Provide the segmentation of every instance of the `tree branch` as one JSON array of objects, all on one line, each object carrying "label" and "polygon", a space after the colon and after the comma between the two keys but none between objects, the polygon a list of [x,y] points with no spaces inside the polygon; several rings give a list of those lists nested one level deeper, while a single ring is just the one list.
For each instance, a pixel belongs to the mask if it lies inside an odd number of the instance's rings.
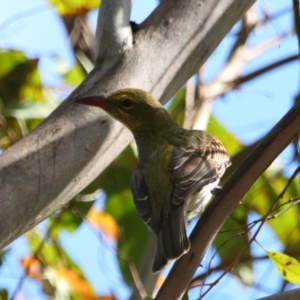
[{"label": "tree branch", "polygon": [[[167,0],[162,2],[143,24],[141,29],[135,33],[133,47],[127,49],[115,65],[107,63],[107,56],[103,56],[104,62],[100,61],[82,84],[36,129],[7,150],[0,157],[0,248],[6,245],[63,206],[99,175],[133,138],[129,131],[100,110],[76,104],[74,100],[83,95],[94,95],[111,92],[124,87],[137,87],[148,91],[165,103],[179,87],[183,85],[191,75],[195,73],[225,35],[255,0],[235,0],[221,1]],[[103,39],[101,46],[109,52],[115,50],[107,48]]]},{"label": "tree branch", "polygon": [[169,275],[160,290],[156,298],[157,300],[164,299],[180,299],[199,265],[206,251],[211,244],[217,233],[227,218],[232,212],[236,206],[258,178],[267,168],[272,162],[285,148],[300,131],[300,101],[287,113],[252,152],[230,179],[224,187],[221,195],[217,196],[211,203],[198,222],[191,235],[191,248],[189,252],[176,262]]},{"label": "tree branch", "polygon": [[93,63],[95,62],[95,35],[91,28],[91,26],[89,25],[88,14],[80,16],[76,15],[72,15],[62,16],[61,17],[69,36],[70,42],[72,46],[74,52],[74,56],[78,56],[78,52],[83,53],[85,57]]},{"label": "tree branch", "polygon": [[258,77],[259,76],[264,74],[276,68],[280,67],[296,60],[299,60],[300,56],[299,54],[296,54],[283,59],[282,59],[263,67],[259,68],[259,69],[241,77],[233,81],[231,88],[234,88],[242,84]]},{"label": "tree branch", "polygon": [[296,290],[287,291],[280,293],[275,294],[271,296],[261,298],[258,300],[298,300],[300,297],[300,289],[294,289]]},{"label": "tree branch", "polygon": [[97,61],[102,63],[107,62],[111,63],[111,59],[114,62],[118,61],[123,55],[125,51],[132,47],[132,38],[133,40],[130,23],[131,4],[132,0],[103,0],[99,10],[97,26],[96,33],[96,53]]}]

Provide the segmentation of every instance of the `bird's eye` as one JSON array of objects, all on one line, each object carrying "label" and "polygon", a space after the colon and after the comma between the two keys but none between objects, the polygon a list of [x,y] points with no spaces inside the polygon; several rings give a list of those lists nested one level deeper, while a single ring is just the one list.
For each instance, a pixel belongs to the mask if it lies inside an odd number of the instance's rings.
[{"label": "bird's eye", "polygon": [[122,102],[122,107],[125,109],[130,109],[132,107],[133,103],[130,99],[124,99]]}]

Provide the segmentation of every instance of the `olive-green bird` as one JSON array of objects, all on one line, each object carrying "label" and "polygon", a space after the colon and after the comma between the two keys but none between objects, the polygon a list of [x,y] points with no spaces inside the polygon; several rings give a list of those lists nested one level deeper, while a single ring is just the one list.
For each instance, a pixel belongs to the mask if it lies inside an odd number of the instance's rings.
[{"label": "olive-green bird", "polygon": [[79,99],[75,102],[99,107],[106,111],[111,116],[125,125],[133,134],[138,148],[139,162],[132,178],[132,189],[134,201],[137,211],[143,220],[157,236],[157,249],[153,266],[153,273],[161,270],[169,260],[177,258],[188,251],[190,247],[190,243],[186,233],[186,222],[201,213],[211,197],[211,193],[217,186],[221,177],[230,164],[230,159],[224,147],[220,141],[205,131],[184,129],[177,124],[163,107],[151,94],[139,89],[127,88],[115,92],[109,96],[93,96]]}]

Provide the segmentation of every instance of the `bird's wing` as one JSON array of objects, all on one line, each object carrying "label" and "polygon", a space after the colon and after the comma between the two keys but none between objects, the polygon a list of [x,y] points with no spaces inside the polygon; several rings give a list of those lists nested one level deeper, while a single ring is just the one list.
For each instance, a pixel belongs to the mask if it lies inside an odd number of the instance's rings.
[{"label": "bird's wing", "polygon": [[152,207],[151,202],[149,196],[149,189],[146,183],[145,178],[140,169],[137,167],[132,177],[131,187],[133,195],[135,206],[138,213],[142,219],[150,228],[154,230],[152,223],[151,225],[152,213]]},{"label": "bird's wing", "polygon": [[230,159],[224,147],[221,142],[212,136],[208,135],[206,140],[196,146],[182,147],[174,147],[172,158],[169,166],[171,173],[171,178],[175,185],[175,187],[172,199],[173,204],[181,204],[189,195],[195,191],[200,191],[203,187],[220,179],[226,169],[230,164]]},{"label": "bird's wing", "polygon": [[153,272],[156,272],[162,269],[167,263],[169,259],[177,258],[188,251],[190,247],[190,243],[186,233],[184,216],[183,211],[183,205],[175,205],[180,209],[175,213],[163,213],[163,209],[162,207],[158,215],[153,214],[153,210],[149,193],[149,189],[142,171],[138,166],[133,175],[132,180],[132,185],[131,185],[134,198],[134,202],[138,213],[143,220],[151,229],[156,234],[157,242],[157,249],[153,265]]}]

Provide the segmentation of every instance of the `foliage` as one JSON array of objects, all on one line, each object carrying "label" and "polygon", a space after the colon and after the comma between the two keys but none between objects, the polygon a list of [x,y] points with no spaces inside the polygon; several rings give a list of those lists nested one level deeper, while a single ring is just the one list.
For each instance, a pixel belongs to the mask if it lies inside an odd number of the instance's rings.
[{"label": "foliage", "polygon": [[266,251],[267,254],[284,279],[292,283],[299,285],[300,283],[300,266],[299,262],[295,259],[287,255],[280,253],[270,251]]},{"label": "foliage", "polygon": [[[121,281],[132,287],[135,283],[136,275],[132,270],[140,265],[149,244],[150,233],[136,213],[130,188],[131,175],[138,161],[134,143],[123,151],[105,171],[101,174],[74,199],[56,215],[49,218],[45,225],[45,236],[36,228],[26,234],[25,243],[29,249],[27,256],[22,257],[20,264],[24,272],[21,282],[11,294],[19,292],[26,278],[31,278],[41,289],[41,293],[50,297],[65,299],[118,299],[113,290],[109,293],[99,296],[97,290],[85,275],[81,263],[68,253],[69,249],[63,247],[61,238],[64,233],[75,234],[87,224],[92,232],[96,234],[101,243],[108,247],[112,246],[122,276]],[[299,264],[295,259],[299,260],[300,234],[298,197],[300,193],[300,178],[295,176],[293,180],[287,175],[285,166],[275,162],[255,183],[239,205],[225,223],[213,243],[212,250],[214,255],[209,257],[207,266],[197,273],[190,287],[191,289],[202,285],[210,274],[228,273],[245,286],[252,286],[256,283],[254,265],[259,258],[251,252],[251,243],[257,242],[256,235],[259,234],[261,224],[271,229],[282,247],[282,253],[267,251],[268,255],[285,280],[299,285]],[[39,67],[39,59],[29,57],[22,51],[2,49],[0,55],[0,149],[5,150],[39,125],[59,104],[62,96],[57,89],[44,86]],[[224,127],[212,114],[207,125],[207,130],[220,139],[232,157],[233,163],[228,176],[238,168],[238,159],[243,159],[254,145],[245,145],[231,132]],[[62,1],[48,0],[63,17],[83,15],[100,4],[99,0]],[[187,87],[182,87],[166,106],[176,121],[182,125],[185,120]],[[85,76],[78,61],[66,73],[60,74],[63,87],[70,90],[81,83]],[[0,270],[4,266],[5,259],[12,250],[8,248],[0,252]],[[0,299],[8,299],[8,288],[0,286]],[[209,101],[214,100],[230,91],[225,89]],[[236,48],[232,46],[232,52],[225,63],[233,59]],[[196,85],[204,90],[204,86],[199,79]],[[215,286],[221,277],[217,277],[210,287]],[[99,198],[105,198],[104,203],[99,204]],[[183,297],[188,300],[188,293]]]},{"label": "foliage", "polygon": [[65,1],[57,0],[48,0],[50,4],[54,6],[60,15],[64,16],[83,15],[87,13],[89,10],[98,8],[101,2],[100,0],[88,0],[90,1],[84,0],[63,0]]}]

